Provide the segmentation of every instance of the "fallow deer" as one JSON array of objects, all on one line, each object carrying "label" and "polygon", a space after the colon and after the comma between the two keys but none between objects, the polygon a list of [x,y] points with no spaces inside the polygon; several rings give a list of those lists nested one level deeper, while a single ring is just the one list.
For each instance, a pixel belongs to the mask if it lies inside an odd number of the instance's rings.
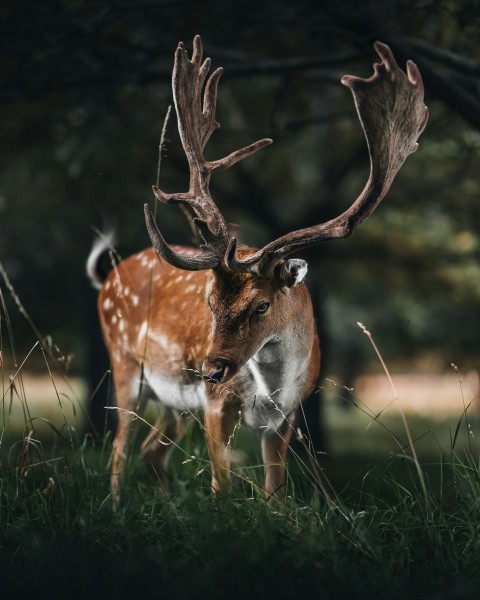
[{"label": "fallow deer", "polygon": [[[111,482],[114,499],[119,500],[119,480],[131,425],[131,411],[136,410],[141,385],[148,384],[164,408],[142,447],[144,457],[167,488],[167,463],[170,451],[183,435],[186,417],[198,408],[204,410],[204,426],[211,463],[213,491],[217,493],[230,488],[230,438],[238,419],[258,432],[266,471],[265,490],[268,497],[284,497],[285,464],[295,411],[302,401],[314,390],[319,373],[320,349],[309,293],[304,283],[308,265],[303,259],[286,257],[327,240],[346,238],[377,208],[407,156],[417,149],[417,140],[426,125],[428,112],[423,100],[423,84],[416,64],[408,60],[405,73],[399,68],[389,47],[377,41],[374,46],[382,62],[374,64],[374,74],[368,79],[345,75],[340,81],[351,90],[368,146],[370,158],[370,175],[364,190],[348,209],[330,221],[289,233],[259,249],[239,247],[213,200],[209,188],[211,173],[225,169],[271,143],[270,139],[262,139],[219,160],[207,161],[202,153],[211,135],[219,126],[215,119],[217,86],[223,69],[217,69],[207,78],[211,59],[202,60],[201,37],[195,36],[191,61],[182,42],[175,52],[172,84],[180,137],[189,164],[190,184],[188,192],[167,194],[154,186],[155,197],[164,204],[186,204],[195,216],[193,221],[203,242],[199,249],[167,245],[147,204],[145,207],[146,224],[153,247],[122,261],[110,274],[99,291],[98,306],[101,324],[112,367],[119,419],[113,453]],[[90,263],[90,277],[96,278],[93,259]]]}]

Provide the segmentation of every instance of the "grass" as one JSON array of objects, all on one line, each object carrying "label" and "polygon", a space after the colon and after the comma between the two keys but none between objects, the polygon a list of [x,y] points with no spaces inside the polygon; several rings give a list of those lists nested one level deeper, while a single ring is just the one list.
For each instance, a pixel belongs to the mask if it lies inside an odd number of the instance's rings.
[{"label": "grass", "polygon": [[329,506],[316,494],[306,503],[291,495],[279,510],[273,510],[250,485],[240,484],[230,499],[217,503],[210,498],[206,481],[196,476],[190,465],[175,482],[170,499],[131,476],[125,495],[124,508],[113,514],[108,490],[107,453],[84,444],[70,460],[38,464],[29,468],[3,469],[1,492],[1,531],[2,589],[28,594],[43,588],[68,591],[69,598],[101,591],[105,597],[149,596],[156,593],[173,594],[175,598],[249,597],[269,594],[284,598],[297,594],[322,598],[369,597],[379,594],[386,598],[414,597],[467,598],[479,585],[479,496],[480,480],[477,466],[457,459],[443,465],[445,484],[440,493],[429,489],[426,499],[411,470],[411,480],[401,485],[392,473],[382,479],[389,490],[388,498],[366,493],[354,502],[338,496]]},{"label": "grass", "polygon": [[[172,493],[168,498],[149,480],[138,459],[132,459],[121,511],[113,512],[108,482],[111,439],[80,438],[72,429],[72,442],[65,432],[50,430],[50,442],[38,440],[33,434],[10,444],[2,458],[0,497],[0,547],[2,590],[23,597],[46,589],[51,596],[78,597],[95,594],[105,598],[149,597],[158,594],[182,598],[253,597],[268,596],[283,598],[299,595],[318,598],[371,598],[380,594],[382,598],[473,598],[480,587],[480,470],[470,450],[440,454],[435,464],[422,464],[426,484],[423,489],[412,458],[390,455],[373,463],[364,461],[358,472],[340,488],[328,485],[332,474],[352,457],[346,454],[337,458],[293,454],[290,463],[287,500],[283,506],[272,507],[266,503],[261,492],[261,468],[237,466],[240,475],[231,498],[214,501],[209,492],[209,468],[200,430],[193,428],[172,460]],[[243,433],[236,445],[249,453],[249,438]]]},{"label": "grass", "polygon": [[[193,427],[171,461],[172,493],[167,498],[149,478],[137,458],[131,459],[122,508],[114,513],[109,487],[110,435],[98,440],[81,434],[82,415],[72,388],[60,389],[52,374],[62,366],[40,336],[33,349],[45,359],[45,372],[52,375],[51,402],[57,406],[58,420],[33,407],[22,360],[16,360],[14,387],[2,362],[2,428],[0,438],[0,568],[2,598],[29,596],[127,598],[149,597],[196,598],[399,598],[476,599],[480,588],[480,474],[472,408],[466,406],[441,434],[424,421],[408,419],[408,433],[400,414],[373,415],[349,390],[336,389],[325,410],[331,426],[331,454],[325,455],[310,451],[307,443],[290,453],[286,503],[272,506],[265,502],[261,489],[262,472],[256,440],[240,429],[234,441],[237,454],[246,453],[249,459],[235,466],[235,485],[231,498],[212,499],[209,488],[209,465],[200,427]],[[354,406],[347,412],[337,407],[339,394]],[[21,409],[15,425],[12,415],[17,404]],[[9,323],[2,296],[2,317]],[[10,331],[10,351],[14,347]]]}]

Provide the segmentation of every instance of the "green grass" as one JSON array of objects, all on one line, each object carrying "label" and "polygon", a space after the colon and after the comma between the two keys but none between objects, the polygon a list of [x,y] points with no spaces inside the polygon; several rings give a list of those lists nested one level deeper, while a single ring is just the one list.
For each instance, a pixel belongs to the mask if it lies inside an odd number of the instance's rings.
[{"label": "green grass", "polygon": [[[172,494],[167,498],[146,472],[135,451],[130,459],[121,510],[113,512],[109,484],[111,436],[95,440],[81,435],[78,420],[81,409],[67,415],[53,393],[58,415],[41,421],[41,404],[32,409],[19,384],[17,402],[24,402],[23,434],[18,421],[12,421],[5,401],[0,456],[0,561],[2,588],[8,597],[33,595],[43,591],[51,596],[119,598],[165,596],[177,598],[266,597],[289,598],[295,595],[316,598],[476,598],[480,585],[480,475],[473,408],[448,421],[436,422],[409,417],[409,427],[418,453],[424,484],[420,480],[400,415],[383,415],[380,424],[355,406],[345,412],[334,396],[328,397],[324,412],[330,440],[328,454],[307,452],[300,446],[290,452],[286,501],[282,506],[267,504],[262,493],[262,470],[257,437],[240,428],[233,444],[239,458],[232,497],[215,501],[209,491],[210,467],[201,429],[196,423],[171,459]],[[140,422],[140,435],[148,429]]]},{"label": "green grass", "polygon": [[[73,439],[73,451],[68,437],[50,433],[57,446],[33,440],[12,445],[2,459],[0,498],[0,543],[2,590],[29,596],[45,589],[53,596],[82,597],[94,594],[107,598],[170,596],[177,598],[257,597],[372,598],[379,595],[383,598],[473,598],[480,587],[480,474],[477,462],[468,452],[441,458],[426,468],[426,496],[410,459],[393,457],[367,464],[340,490],[329,488],[327,479],[349,456],[331,457],[322,464],[306,456],[292,456],[286,505],[268,506],[260,492],[261,470],[257,467],[237,467],[240,475],[231,498],[216,502],[209,493],[209,469],[200,432],[194,430],[186,439],[183,451],[177,451],[172,464],[172,494],[167,499],[146,475],[138,460],[131,460],[122,509],[113,513],[108,478],[111,442]],[[248,439],[238,441],[248,451]],[[321,492],[325,485],[328,497]]]},{"label": "green grass", "polygon": [[[282,505],[269,505],[262,496],[262,470],[257,437],[240,428],[233,444],[239,459],[232,496],[216,502],[209,491],[210,467],[201,429],[196,423],[171,459],[172,494],[167,498],[146,472],[134,451],[130,460],[121,510],[113,512],[109,485],[110,435],[101,440],[81,436],[81,408],[67,414],[60,405],[75,403],[52,392],[51,401],[57,405],[57,415],[44,419],[42,406],[30,402],[19,380],[13,401],[5,385],[0,456],[0,570],[5,597],[37,595],[40,591],[50,596],[118,598],[168,596],[176,598],[266,597],[359,598],[476,598],[480,585],[480,476],[473,407],[455,418],[437,423],[420,418],[409,418],[409,427],[418,454],[422,480],[409,447],[403,421],[395,412],[381,417],[380,423],[355,406],[345,412],[335,396],[328,397],[324,412],[329,436],[329,454],[308,452],[300,445],[290,451],[286,502]],[[9,400],[22,404],[22,418],[12,422]],[[148,429],[140,422],[141,435]]]}]

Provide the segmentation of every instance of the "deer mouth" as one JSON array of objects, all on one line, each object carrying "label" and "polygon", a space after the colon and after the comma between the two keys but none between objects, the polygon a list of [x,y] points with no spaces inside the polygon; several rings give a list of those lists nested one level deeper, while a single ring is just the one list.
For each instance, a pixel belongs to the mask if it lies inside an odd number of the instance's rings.
[{"label": "deer mouth", "polygon": [[209,357],[207,356],[203,364],[202,369],[203,376],[206,381],[210,383],[224,383],[233,377],[237,369],[236,363],[231,359],[224,357]]}]

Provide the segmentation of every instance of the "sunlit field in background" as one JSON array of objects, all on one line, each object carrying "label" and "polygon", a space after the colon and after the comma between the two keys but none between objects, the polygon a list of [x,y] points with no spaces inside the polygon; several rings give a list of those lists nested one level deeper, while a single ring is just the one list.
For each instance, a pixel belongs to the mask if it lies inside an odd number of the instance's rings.
[{"label": "sunlit field in background", "polygon": [[[314,448],[319,456],[328,455],[332,466],[337,463],[341,472],[353,475],[348,465],[349,457],[357,457],[351,467],[367,466],[404,453],[410,454],[401,413],[403,411],[412,433],[415,448],[421,460],[434,461],[442,454],[478,449],[477,437],[479,433],[480,409],[478,374],[475,370],[463,375],[452,367],[451,372],[440,374],[398,374],[392,376],[398,399],[384,374],[362,375],[355,380],[353,389],[337,384],[335,376],[322,379],[319,384],[323,400],[322,414],[326,436],[326,448]],[[78,443],[81,439],[86,425],[88,409],[88,391],[86,382],[79,377],[67,377],[54,373],[40,374],[22,370],[10,383],[10,374],[4,373],[2,413],[2,452],[8,451],[7,444],[22,438],[33,429],[35,437],[48,445],[62,430],[65,437],[66,423],[74,432]],[[147,409],[147,419],[153,422],[158,406],[153,400]],[[249,437],[244,431],[237,445],[237,461],[242,462],[242,440]],[[114,404],[114,398],[105,392],[106,384],[99,393],[105,395],[105,406]],[[254,453],[255,439],[246,444]]]},{"label": "sunlit field in background", "polygon": [[75,428],[80,434],[83,430],[86,422],[87,398],[87,386],[83,379],[76,377],[65,378],[54,374],[37,374],[22,370],[21,375],[15,378],[12,385],[8,378],[4,387],[3,414],[3,426],[6,436],[21,436],[29,426],[29,419],[32,418],[31,427],[43,438],[51,435],[52,431],[49,423],[60,429],[67,423]]},{"label": "sunlit field in background", "polygon": [[[458,442],[462,445],[474,444],[475,438],[474,428],[480,416],[480,403],[478,395],[478,373],[472,372],[463,377],[452,369],[452,373],[420,375],[415,373],[392,375],[397,397],[395,397],[386,375],[362,375],[355,381],[354,388],[349,390],[336,385],[334,379],[326,381],[328,403],[324,409],[332,453],[348,451],[366,453],[370,458],[399,450],[390,433],[396,433],[402,440],[406,436],[401,415],[402,409],[414,434],[413,438],[418,452],[430,458],[440,451],[450,451],[457,425],[462,418],[466,425],[459,434]],[[471,425],[470,436],[466,432]],[[464,414],[468,406],[467,419]]]}]

